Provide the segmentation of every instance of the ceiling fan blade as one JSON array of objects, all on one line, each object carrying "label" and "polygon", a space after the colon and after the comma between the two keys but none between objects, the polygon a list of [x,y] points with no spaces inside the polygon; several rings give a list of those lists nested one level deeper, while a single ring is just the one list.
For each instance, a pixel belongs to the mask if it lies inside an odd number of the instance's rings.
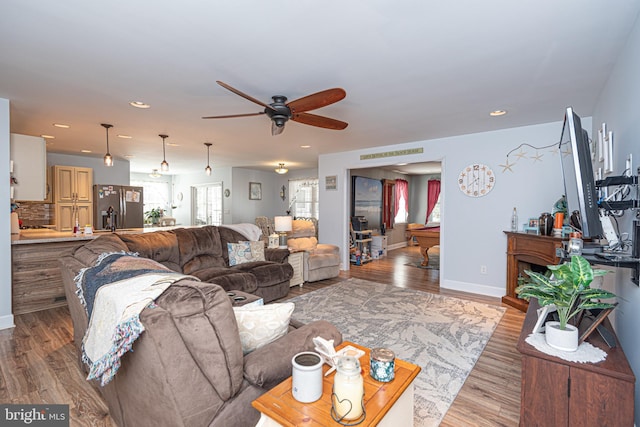
[{"label": "ceiling fan blade", "polygon": [[256,113],[236,114],[232,115],[212,116],[201,117],[204,119],[209,119],[228,118],[245,117],[261,115],[266,114],[263,112],[260,112]]},{"label": "ceiling fan blade", "polygon": [[337,130],[341,130],[345,129],[348,125],[348,123],[338,120],[322,116],[312,114],[308,113],[297,113],[292,116],[291,119],[297,122],[305,124],[323,128]]},{"label": "ceiling fan blade", "polygon": [[275,122],[276,121],[272,121],[272,126],[271,128],[272,136],[280,135],[284,130],[284,124],[281,126],[277,126]]},{"label": "ceiling fan blade", "polygon": [[240,91],[225,83],[220,81],[216,81],[219,85],[228,90],[248,100],[266,108],[273,110],[273,107],[267,104]]},{"label": "ceiling fan blade", "polygon": [[345,98],[346,94],[345,90],[341,88],[332,88],[334,89],[329,89],[306,96],[285,104],[291,109],[292,113],[301,113],[317,109],[337,102]]}]

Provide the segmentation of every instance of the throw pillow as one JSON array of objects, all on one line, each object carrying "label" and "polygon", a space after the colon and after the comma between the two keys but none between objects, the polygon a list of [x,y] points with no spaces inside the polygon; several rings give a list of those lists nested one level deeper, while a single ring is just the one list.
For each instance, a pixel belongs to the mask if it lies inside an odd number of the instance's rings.
[{"label": "throw pillow", "polygon": [[253,260],[254,261],[265,261],[265,246],[263,241],[250,241],[251,252]]},{"label": "throw pillow", "polygon": [[241,241],[237,243],[227,243],[228,247],[229,265],[232,266],[244,263],[256,261],[265,261],[264,244],[262,241]]},{"label": "throw pillow", "polygon": [[239,242],[237,243],[227,243],[228,249],[229,265],[232,266],[253,261],[252,256],[251,246],[249,242]]},{"label": "throw pillow", "polygon": [[244,354],[248,354],[254,350],[274,341],[287,333],[290,319],[296,305],[290,303],[274,303],[262,306],[246,306],[234,307],[234,312],[238,326],[241,343]]}]

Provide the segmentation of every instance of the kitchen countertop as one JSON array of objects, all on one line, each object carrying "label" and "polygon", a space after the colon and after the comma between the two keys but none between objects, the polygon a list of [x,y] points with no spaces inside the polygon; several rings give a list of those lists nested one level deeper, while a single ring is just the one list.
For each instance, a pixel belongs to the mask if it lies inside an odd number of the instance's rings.
[{"label": "kitchen countertop", "polygon": [[[59,242],[76,241],[80,242],[84,241],[91,240],[103,234],[110,233],[110,231],[95,231],[90,235],[86,235],[82,233],[75,235],[71,232],[60,232],[48,229],[21,229],[19,234],[11,234],[11,244],[14,245],[24,244],[45,243]],[[115,230],[119,234],[136,234],[164,230],[166,231],[177,227],[147,227],[143,228],[136,228]]]}]

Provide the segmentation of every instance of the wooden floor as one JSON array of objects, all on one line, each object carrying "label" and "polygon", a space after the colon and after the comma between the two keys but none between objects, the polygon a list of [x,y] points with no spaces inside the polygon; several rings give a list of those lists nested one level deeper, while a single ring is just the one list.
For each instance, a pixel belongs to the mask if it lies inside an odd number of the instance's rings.
[{"label": "wooden floor", "polygon": [[[15,316],[16,328],[0,331],[0,403],[37,403],[70,404],[71,426],[113,426],[107,407],[97,390],[85,380],[79,369],[73,340],[71,320],[67,308],[56,309]],[[520,357],[515,348],[525,314],[506,306],[507,310],[484,351],[440,426],[518,426],[520,398]],[[500,299],[439,289],[439,271],[423,269],[408,265],[422,260],[418,248],[411,247],[391,251],[387,257],[344,272],[337,278],[292,288],[288,297],[296,296],[353,277],[446,295],[500,305]]]}]

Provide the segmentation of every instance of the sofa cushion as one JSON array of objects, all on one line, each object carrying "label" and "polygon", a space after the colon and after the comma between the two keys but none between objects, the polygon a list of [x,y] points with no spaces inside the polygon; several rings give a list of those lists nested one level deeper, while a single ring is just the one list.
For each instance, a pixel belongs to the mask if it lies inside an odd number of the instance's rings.
[{"label": "sofa cushion", "polygon": [[181,228],[173,230],[177,238],[179,249],[179,262],[183,273],[187,274],[191,274],[198,277],[197,272],[200,270],[213,267],[226,267],[227,265],[223,257],[223,252],[217,226],[206,226],[197,228]]},{"label": "sofa cushion", "polygon": [[175,234],[167,231],[157,231],[152,233],[132,234],[119,234],[120,239],[126,244],[131,252],[136,252],[142,257],[151,259],[162,264],[175,271],[182,272],[179,263],[179,259],[178,242]]},{"label": "sofa cushion", "polygon": [[314,251],[318,244],[317,237],[301,237],[299,238],[289,238],[287,241],[287,245],[290,250],[299,251]]},{"label": "sofa cushion", "polygon": [[241,342],[244,354],[247,354],[265,345],[270,343],[283,336],[288,332],[288,327],[291,316],[295,307],[294,303],[275,303],[271,304],[258,306],[242,306],[233,308],[237,323]]},{"label": "sofa cushion", "polygon": [[114,252],[129,251],[127,245],[122,241],[118,235],[114,234],[103,234],[79,247],[75,248],[72,252],[72,255],[79,261],[86,266],[93,266],[101,254]]},{"label": "sofa cushion", "polygon": [[258,287],[266,287],[290,280],[293,275],[293,267],[288,263],[283,263],[283,264],[266,261],[254,261],[233,266],[231,269],[235,271],[240,271],[250,273],[256,278]]},{"label": "sofa cushion", "polygon": [[217,284],[227,291],[232,290],[239,290],[248,293],[253,293],[258,288],[255,276],[251,274],[226,267],[210,267],[195,271],[192,275],[204,282],[214,283]]},{"label": "sofa cushion", "polygon": [[297,219],[292,221],[292,231],[287,234],[289,238],[310,237],[315,237],[316,233],[315,227],[312,221],[304,220]]}]

